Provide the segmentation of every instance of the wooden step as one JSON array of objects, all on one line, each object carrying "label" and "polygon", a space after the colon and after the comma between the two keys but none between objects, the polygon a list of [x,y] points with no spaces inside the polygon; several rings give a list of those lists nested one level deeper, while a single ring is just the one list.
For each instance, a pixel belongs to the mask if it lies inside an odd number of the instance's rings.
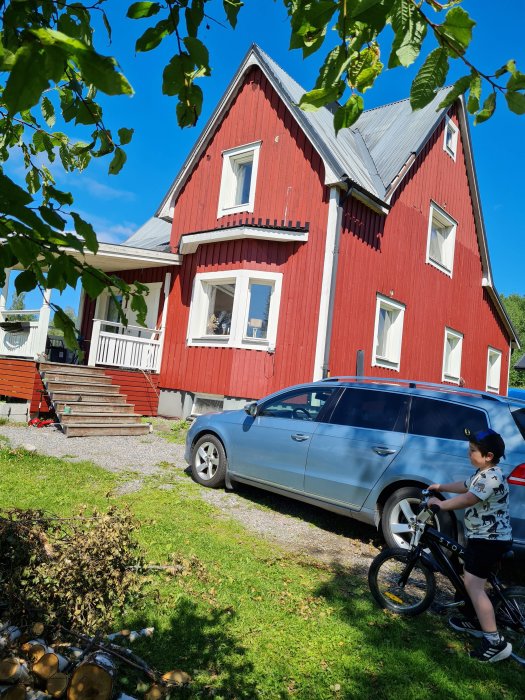
[{"label": "wooden step", "polygon": [[62,427],[64,434],[68,437],[101,436],[108,435],[118,436],[131,435],[142,435],[150,433],[150,424],[136,424],[122,423],[118,424],[94,423],[82,424],[68,423]]},{"label": "wooden step", "polygon": [[62,363],[40,362],[38,366],[40,373],[46,372],[63,371],[72,374],[85,374],[106,376],[104,368],[98,367],[89,367],[85,365],[77,365]]},{"label": "wooden step", "polygon": [[65,405],[68,405],[73,413],[77,415],[94,413],[99,414],[109,415],[116,412],[121,413],[134,414],[134,406],[123,401],[107,402],[86,401],[81,402],[73,401],[66,402],[62,401],[58,401],[54,403],[55,411],[59,414],[63,414]]},{"label": "wooden step", "polygon": [[112,378],[105,375],[98,374],[93,374],[86,372],[73,373],[65,371],[46,371],[41,373],[42,378],[45,383],[59,381],[70,382],[83,382],[85,383],[91,379],[99,384],[112,384]]},{"label": "wooden step", "polygon": [[48,382],[47,383],[48,392],[62,392],[60,391],[76,392],[81,396],[85,391],[112,394],[118,394],[120,389],[119,385],[99,383],[98,381],[94,380],[90,382],[80,381],[66,382],[53,380]]},{"label": "wooden step", "polygon": [[81,401],[104,403],[115,403],[126,402],[126,398],[120,394],[110,394],[102,392],[90,391],[83,390],[82,392],[76,391],[51,391],[49,392],[54,405],[58,402],[66,402],[68,403],[77,402],[80,395]]},{"label": "wooden step", "polygon": [[118,423],[123,424],[141,424],[142,417],[140,414],[119,412],[107,413],[78,413],[74,411],[70,414],[66,414],[62,413],[58,414],[61,425],[69,425],[73,424],[77,425],[94,424],[113,424]]}]

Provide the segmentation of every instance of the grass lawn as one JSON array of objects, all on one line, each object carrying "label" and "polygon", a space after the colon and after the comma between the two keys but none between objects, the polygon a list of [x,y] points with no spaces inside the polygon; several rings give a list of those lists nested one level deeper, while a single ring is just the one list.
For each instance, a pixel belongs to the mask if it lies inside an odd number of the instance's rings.
[{"label": "grass lawn", "polygon": [[179,668],[192,675],[192,685],[175,693],[174,697],[319,700],[333,698],[468,699],[523,698],[523,669],[513,660],[487,666],[467,658],[467,641],[452,632],[442,618],[427,614],[415,619],[405,619],[380,611],[371,600],[364,575],[300,560],[255,536],[199,499],[199,487],[188,478],[169,470],[147,481],[140,491],[117,497],[122,478],[87,463],[72,463],[12,449],[0,441],[0,507],[41,508],[60,515],[70,515],[81,505],[100,508],[116,503],[127,503],[142,524],[138,535],[151,564],[178,563],[179,575],[151,574],[144,608],[122,611],[122,624],[133,629],[154,625],[154,636],[134,643],[133,649],[161,671]]}]

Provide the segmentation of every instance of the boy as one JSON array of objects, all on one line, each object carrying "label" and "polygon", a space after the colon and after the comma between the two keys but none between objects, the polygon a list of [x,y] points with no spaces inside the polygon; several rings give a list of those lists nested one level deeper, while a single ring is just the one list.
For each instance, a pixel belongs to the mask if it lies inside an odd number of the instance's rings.
[{"label": "boy", "polygon": [[465,509],[464,523],[468,542],[464,557],[464,583],[477,616],[477,621],[455,617],[450,618],[449,623],[454,629],[482,639],[480,646],[470,653],[471,657],[483,662],[496,662],[507,658],[512,653],[512,645],[504,640],[497,631],[494,609],[485,589],[487,577],[512,545],[512,534],[508,506],[508,485],[498,465],[500,458],[504,457],[505,445],[501,436],[491,429],[471,434],[467,432],[469,439],[469,458],[476,471],[468,480],[444,484],[432,484],[427,489],[460,494],[444,501],[432,497],[428,503],[438,505],[442,511]]}]

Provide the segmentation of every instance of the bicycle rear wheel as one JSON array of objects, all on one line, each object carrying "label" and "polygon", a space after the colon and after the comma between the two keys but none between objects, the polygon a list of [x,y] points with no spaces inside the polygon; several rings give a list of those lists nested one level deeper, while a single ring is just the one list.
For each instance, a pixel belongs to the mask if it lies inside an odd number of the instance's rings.
[{"label": "bicycle rear wheel", "polygon": [[433,601],[435,594],[435,580],[434,573],[419,560],[416,561],[405,585],[400,585],[399,581],[410,560],[410,551],[400,548],[386,548],[373,561],[370,567],[368,575],[368,582],[372,595],[380,606],[396,613],[408,616],[415,616],[425,611]]},{"label": "bicycle rear wheel", "polygon": [[525,588],[521,587],[512,587],[504,590],[504,594],[507,602],[499,600],[495,602],[494,606],[498,628],[508,642],[512,643],[513,651],[511,656],[521,664],[525,666]]}]

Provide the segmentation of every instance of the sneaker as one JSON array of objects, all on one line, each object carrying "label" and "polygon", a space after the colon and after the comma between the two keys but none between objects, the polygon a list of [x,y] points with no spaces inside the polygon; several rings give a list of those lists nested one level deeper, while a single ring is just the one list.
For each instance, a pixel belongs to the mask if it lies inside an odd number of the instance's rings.
[{"label": "sneaker", "polygon": [[483,638],[479,646],[469,654],[471,658],[475,659],[481,662],[488,662],[490,663],[500,661],[509,657],[512,652],[512,645],[501,638],[499,643],[493,644],[485,638]]},{"label": "sneaker", "polygon": [[449,625],[456,631],[470,634],[472,636],[479,638],[483,637],[483,632],[481,628],[477,619],[472,619],[456,617],[451,617],[449,620]]}]

